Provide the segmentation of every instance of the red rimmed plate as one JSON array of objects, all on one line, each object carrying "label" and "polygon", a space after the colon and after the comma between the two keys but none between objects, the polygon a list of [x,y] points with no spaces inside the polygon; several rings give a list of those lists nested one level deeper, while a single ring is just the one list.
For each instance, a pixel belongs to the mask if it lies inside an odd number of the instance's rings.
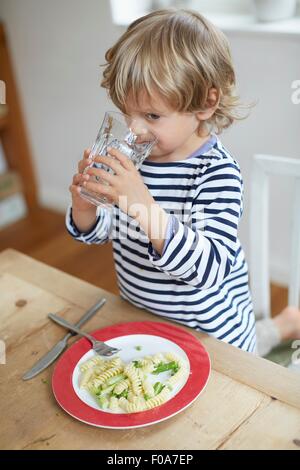
[{"label": "red rimmed plate", "polygon": [[182,411],[192,404],[204,389],[207,383],[210,373],[210,360],[207,352],[201,343],[192,335],[179,327],[160,322],[133,322],[113,325],[96,331],[92,333],[97,339],[104,341],[111,346],[121,348],[119,355],[123,361],[127,362],[138,359],[146,355],[161,352],[171,352],[175,353],[185,360],[189,366],[190,372],[186,383],[180,385],[179,389],[174,388],[170,399],[165,403],[150,410],[127,414],[110,412],[101,410],[88,392],[81,390],[78,385],[79,369],[80,364],[93,357],[94,353],[91,349],[89,341],[83,338],[70,347],[63,355],[58,362],[53,373],[52,384],[54,395],[58,403],[68,414],[85,423],[99,427],[117,429],[128,429],[151,425],[167,419]]}]

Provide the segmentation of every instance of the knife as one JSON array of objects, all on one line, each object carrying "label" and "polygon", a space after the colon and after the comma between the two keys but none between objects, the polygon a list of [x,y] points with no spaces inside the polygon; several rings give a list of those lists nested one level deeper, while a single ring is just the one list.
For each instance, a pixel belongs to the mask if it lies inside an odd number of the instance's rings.
[{"label": "knife", "polygon": [[[64,350],[70,337],[77,334],[69,332],[45,355],[28,371],[22,376],[23,380],[28,380],[34,377],[38,374],[44,370],[55,361]],[[91,319],[96,312],[105,304],[106,300],[107,299],[103,298],[90,308],[75,325],[76,327],[80,328],[84,324],[90,319]]]}]

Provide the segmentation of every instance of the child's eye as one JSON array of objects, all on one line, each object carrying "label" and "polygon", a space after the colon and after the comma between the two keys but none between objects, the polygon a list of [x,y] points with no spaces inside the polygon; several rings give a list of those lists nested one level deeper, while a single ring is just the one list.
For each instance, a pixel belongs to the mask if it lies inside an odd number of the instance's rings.
[{"label": "child's eye", "polygon": [[146,114],[146,118],[150,120],[157,120],[161,117],[159,115],[151,113],[147,113],[149,114]]}]

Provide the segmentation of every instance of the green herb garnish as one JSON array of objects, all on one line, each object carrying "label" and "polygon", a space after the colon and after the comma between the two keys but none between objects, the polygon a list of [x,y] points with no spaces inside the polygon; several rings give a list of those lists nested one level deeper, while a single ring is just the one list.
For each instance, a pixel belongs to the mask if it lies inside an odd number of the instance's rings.
[{"label": "green herb garnish", "polygon": [[155,383],[153,388],[154,388],[155,395],[157,395],[162,391],[165,386],[165,385],[160,382],[157,382]]},{"label": "green herb garnish", "polygon": [[128,390],[124,390],[121,394],[117,395],[118,398],[125,397],[127,400],[128,394]]},{"label": "green herb garnish", "polygon": [[152,373],[157,375],[158,374],[167,371],[171,371],[173,376],[179,369],[179,367],[178,362],[174,361],[167,363],[165,363],[161,362],[157,365]]},{"label": "green herb garnish", "polygon": [[136,360],[134,361],[132,361],[135,367],[137,368],[141,368],[142,366],[141,362],[140,362]]}]

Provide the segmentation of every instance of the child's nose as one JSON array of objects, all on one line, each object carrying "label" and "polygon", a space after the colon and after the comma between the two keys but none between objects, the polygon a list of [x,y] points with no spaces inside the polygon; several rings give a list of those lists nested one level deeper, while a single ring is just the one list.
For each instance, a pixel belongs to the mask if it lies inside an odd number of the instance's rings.
[{"label": "child's nose", "polygon": [[147,134],[148,131],[144,121],[141,119],[133,118],[129,124],[129,127],[134,134],[138,136],[142,135]]}]

